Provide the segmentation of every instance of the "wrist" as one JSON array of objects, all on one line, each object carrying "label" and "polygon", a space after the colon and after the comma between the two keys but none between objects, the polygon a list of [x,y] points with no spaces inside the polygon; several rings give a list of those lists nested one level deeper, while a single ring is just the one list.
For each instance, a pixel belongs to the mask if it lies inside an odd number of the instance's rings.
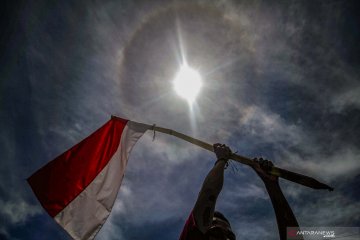
[{"label": "wrist", "polygon": [[217,159],[217,160],[214,165],[214,166],[219,165],[220,165],[222,166],[226,169],[228,165],[228,159],[222,158],[221,158]]},{"label": "wrist", "polygon": [[278,177],[270,174],[269,173],[261,172],[257,171],[258,176],[260,177],[265,184],[266,185],[275,185],[277,184],[278,186]]},{"label": "wrist", "polygon": [[223,158],[218,158],[215,163],[215,165],[220,162],[222,162],[226,163],[228,160],[229,159]]},{"label": "wrist", "polygon": [[268,188],[280,188],[280,186],[278,180],[279,179],[274,180],[266,179],[262,178],[263,181],[267,189]]}]

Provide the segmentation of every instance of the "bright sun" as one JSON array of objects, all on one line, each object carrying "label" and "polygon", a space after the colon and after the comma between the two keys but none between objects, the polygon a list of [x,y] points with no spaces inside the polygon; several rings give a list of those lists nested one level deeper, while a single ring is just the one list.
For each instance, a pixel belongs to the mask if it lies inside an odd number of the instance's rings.
[{"label": "bright sun", "polygon": [[189,103],[189,104],[193,103],[193,102],[198,94],[202,85],[202,82],[200,74],[195,70],[191,68],[186,64],[185,64],[180,67],[180,68],[174,80],[174,84],[175,90],[177,94],[186,99]]}]

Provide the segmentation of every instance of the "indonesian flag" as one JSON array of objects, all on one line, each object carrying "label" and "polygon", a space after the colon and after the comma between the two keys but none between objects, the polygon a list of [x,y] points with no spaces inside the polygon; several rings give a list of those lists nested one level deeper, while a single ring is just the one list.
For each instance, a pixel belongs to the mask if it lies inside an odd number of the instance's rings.
[{"label": "indonesian flag", "polygon": [[55,221],[59,224],[75,239],[93,239],[104,223],[109,215],[114,203],[123,178],[129,155],[133,147],[137,141],[150,126],[115,117],[113,117],[108,122],[88,137],[44,166],[27,179],[33,191],[44,208]]}]

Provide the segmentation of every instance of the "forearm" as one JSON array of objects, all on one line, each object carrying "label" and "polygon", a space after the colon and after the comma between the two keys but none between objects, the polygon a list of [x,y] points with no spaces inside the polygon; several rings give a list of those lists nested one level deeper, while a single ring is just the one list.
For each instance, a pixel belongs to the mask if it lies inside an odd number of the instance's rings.
[{"label": "forearm", "polygon": [[282,240],[286,240],[287,238],[287,227],[298,227],[299,225],[292,210],[283,194],[278,182],[266,181],[265,180],[265,185],[269,195],[275,212],[280,238]]},{"label": "forearm", "polygon": [[222,189],[224,180],[224,175],[225,161],[218,161],[210,171],[206,177],[204,181],[200,192],[211,192],[212,195],[217,198]]},{"label": "forearm", "polygon": [[204,181],[197,200],[193,211],[195,218],[200,230],[204,232],[207,227],[211,224],[212,215],[214,211],[217,198],[222,189],[224,180],[224,173],[225,161],[218,161],[215,165],[210,171],[207,175]]}]

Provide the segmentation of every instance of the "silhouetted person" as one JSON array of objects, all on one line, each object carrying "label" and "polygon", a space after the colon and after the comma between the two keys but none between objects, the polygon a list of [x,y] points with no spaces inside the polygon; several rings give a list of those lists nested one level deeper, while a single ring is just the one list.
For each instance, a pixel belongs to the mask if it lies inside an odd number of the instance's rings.
[{"label": "silhouetted person", "polygon": [[[217,159],[213,167],[208,174],[205,179],[194,207],[184,227],[179,240],[235,240],[236,237],[231,228],[229,221],[219,212],[215,211],[216,200],[223,186],[224,176],[224,170],[232,154],[230,148],[222,144],[214,144],[213,146]],[[281,240],[286,240],[286,227],[298,227],[297,221],[291,209],[280,188],[278,181],[278,177],[268,174],[267,170],[273,166],[272,162],[267,160],[259,159],[254,159],[254,169],[259,177],[263,180],[275,211],[280,237]]]}]

